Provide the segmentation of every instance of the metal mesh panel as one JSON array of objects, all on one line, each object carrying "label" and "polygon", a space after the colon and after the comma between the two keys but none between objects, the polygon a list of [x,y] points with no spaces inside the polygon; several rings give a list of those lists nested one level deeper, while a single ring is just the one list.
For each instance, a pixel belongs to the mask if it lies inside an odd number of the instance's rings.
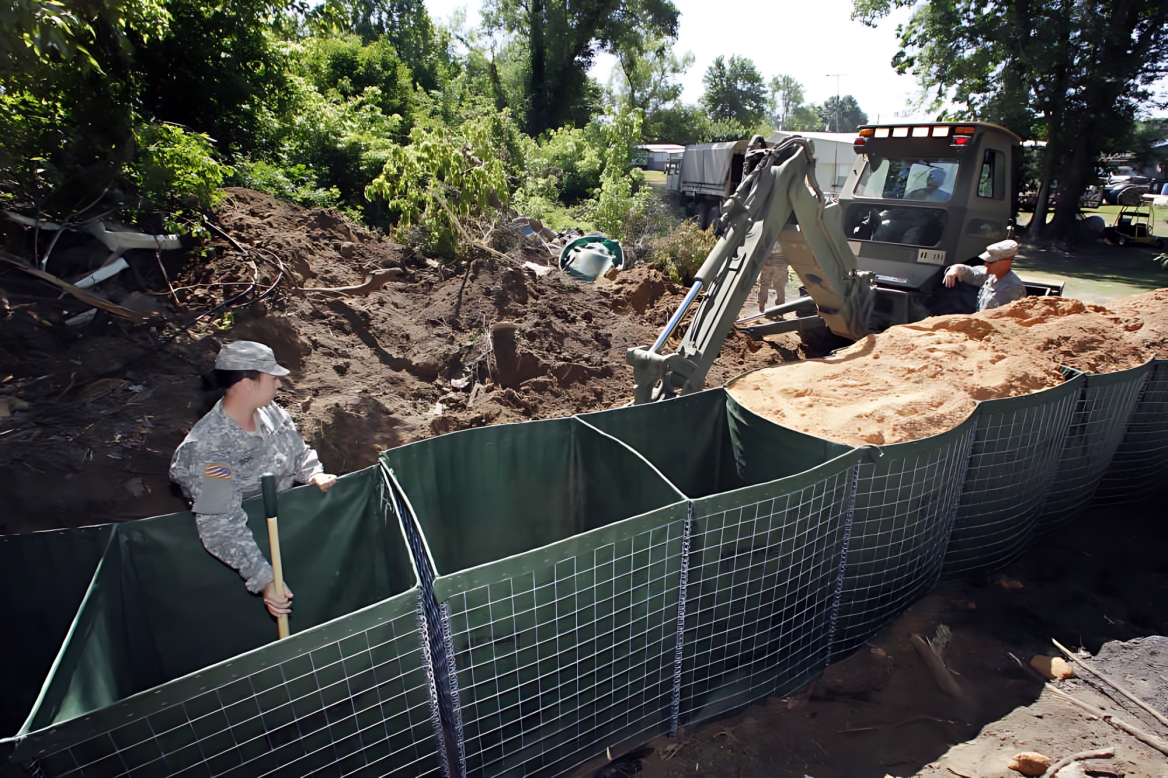
[{"label": "metal mesh panel", "polygon": [[439,578],[435,587],[443,606],[454,662],[465,743],[466,775],[555,775],[620,744],[634,745],[669,731],[680,589],[681,548],[685,522],[684,505],[628,520],[634,531],[600,530],[569,542],[567,555],[556,547],[529,552],[527,568],[516,572],[516,559],[479,568],[472,573]]},{"label": "metal mesh panel", "polygon": [[1059,464],[1046,501],[1038,518],[1038,534],[1044,534],[1068,523],[1088,508],[1104,474],[1106,463],[1111,462],[1123,437],[1140,390],[1150,373],[1145,367],[1114,374],[1084,376],[1084,389],[1079,393],[1069,426]]},{"label": "metal mesh panel", "polygon": [[858,488],[832,653],[836,655],[853,650],[930,589],[939,576],[970,454],[975,422],[971,419],[955,430],[925,441],[889,446],[873,454],[874,459],[860,462]]},{"label": "metal mesh panel", "polygon": [[[387,516],[393,516],[405,536],[420,589],[419,604],[421,616],[419,627],[423,635],[428,664],[428,677],[434,696],[433,727],[437,740],[441,743],[440,760],[444,777],[451,775],[451,761],[462,764],[460,711],[456,699],[456,692],[452,686],[449,654],[440,629],[442,618],[433,587],[435,575],[425,544],[408,503],[391,468],[383,460],[379,465],[382,476],[381,492]],[[443,732],[448,726],[452,730],[449,740]],[[455,754],[448,753],[448,745],[454,745]]]},{"label": "metal mesh panel", "polygon": [[47,778],[78,777],[196,775],[254,778],[258,776],[413,776],[441,774],[439,740],[435,735],[434,699],[417,587],[344,617],[139,694],[85,716],[28,734],[17,742],[15,758]]},{"label": "metal mesh panel", "polygon": [[976,433],[965,481],[943,567],[943,575],[955,577],[999,567],[1013,560],[1034,537],[1038,515],[1045,500],[1058,464],[1067,428],[1078,394],[1078,383],[1069,383],[1033,395],[984,402],[978,408]]},{"label": "metal mesh panel", "polygon": [[1112,504],[1136,502],[1148,498],[1163,488],[1168,481],[1168,361],[1156,359],[1152,375],[1146,383],[1136,406],[1130,417],[1126,432],[1098,489],[1095,499]]},{"label": "metal mesh panel", "polygon": [[[220,683],[196,678],[189,698],[181,688],[147,693],[180,699],[139,717],[108,709],[91,718],[119,725],[87,736],[79,743],[37,755],[35,763],[47,778],[170,775],[179,773],[218,776],[262,776],[437,775],[437,751],[431,728],[430,694],[420,660],[416,612],[390,600],[330,625],[349,634],[321,645],[304,645],[295,656],[276,662],[249,661],[258,668],[242,674],[229,663],[206,675],[223,677]],[[381,611],[405,611],[386,621]],[[394,598],[416,600],[417,591]],[[67,740],[70,726],[60,727]]]},{"label": "metal mesh panel", "polygon": [[818,479],[795,486],[765,485],[695,502],[695,522],[687,593],[680,715],[683,724],[702,720],[768,695],[780,695],[799,688],[824,669],[829,661],[831,638],[855,484],[856,466],[844,464]]}]

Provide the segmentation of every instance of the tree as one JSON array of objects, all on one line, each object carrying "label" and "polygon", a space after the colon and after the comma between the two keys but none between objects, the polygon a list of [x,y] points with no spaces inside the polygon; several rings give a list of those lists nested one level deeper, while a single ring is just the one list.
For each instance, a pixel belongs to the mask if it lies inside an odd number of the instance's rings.
[{"label": "tree", "polygon": [[572,123],[578,126],[586,122],[592,110],[580,111],[579,106],[598,100],[598,87],[586,76],[598,48],[612,52],[644,45],[641,41],[656,38],[676,39],[679,13],[671,0],[581,0],[575,3],[564,0],[487,0],[482,10],[487,31],[507,33],[522,43],[527,53],[525,60],[525,124],[528,134],[534,137],[549,129]]},{"label": "tree", "polygon": [[794,112],[803,105],[804,95],[803,86],[790,75],[780,75],[772,78],[770,82],[772,120],[778,130],[790,129],[789,124],[793,117]]},{"label": "tree", "polygon": [[717,57],[703,76],[705,91],[699,101],[712,120],[732,120],[749,127],[760,122],[766,114],[768,92],[765,82],[754,63],[748,58],[732,55],[728,61],[722,56]]},{"label": "tree", "polygon": [[139,45],[135,60],[136,81],[141,85],[141,103],[145,116],[182,125],[217,139],[220,149],[232,153],[250,153],[263,148],[270,139],[266,134],[267,126],[288,114],[290,93],[289,76],[290,63],[278,40],[269,32],[282,14],[287,0],[168,0],[171,23],[165,36]]},{"label": "tree", "polygon": [[449,36],[435,27],[422,0],[328,0],[309,12],[310,19],[317,21],[326,33],[357,34],[366,44],[383,39],[388,41],[410,69],[413,81],[427,91],[439,89],[450,66]]},{"label": "tree", "polygon": [[[962,105],[952,116],[1001,123],[1024,137],[1045,136],[1047,143],[1040,166],[1042,183],[1030,236],[1066,237],[1074,226],[1081,194],[1094,175],[1093,162],[1112,139],[1123,136],[1139,115],[1140,106],[1150,102],[1152,85],[1168,72],[1168,4],[1162,0],[1059,0],[1045,4],[1022,0],[932,0],[916,7],[910,22],[899,29],[901,49],[891,63],[901,73],[913,73],[941,104]],[[854,16],[874,25],[893,8],[915,5],[914,0],[854,0]],[[1046,226],[1047,195],[1052,181],[1059,182],[1053,222]]]},{"label": "tree", "polygon": [[816,106],[801,105],[793,110],[783,129],[791,131],[811,132],[816,131],[822,131],[824,123],[819,114]]},{"label": "tree", "polygon": [[868,122],[868,115],[862,111],[854,97],[849,94],[842,97],[831,97],[816,109],[821,121],[821,126],[825,126],[829,132],[852,132],[859,126]]},{"label": "tree", "polygon": [[664,112],[677,106],[683,88],[677,79],[693,65],[694,57],[689,51],[679,56],[674,54],[668,40],[658,39],[647,43],[647,50],[641,52],[637,46],[621,47],[617,53],[620,74],[615,85],[616,100],[621,105],[641,112],[644,118],[641,130],[643,140],[670,140],[666,122],[672,118],[672,114]]}]

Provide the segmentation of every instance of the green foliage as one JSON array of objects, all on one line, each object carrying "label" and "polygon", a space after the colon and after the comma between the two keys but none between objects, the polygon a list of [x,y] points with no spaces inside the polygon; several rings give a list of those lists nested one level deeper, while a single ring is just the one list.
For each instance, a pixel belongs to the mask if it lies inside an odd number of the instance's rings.
[{"label": "green foliage", "polygon": [[789,118],[785,121],[784,129],[788,130],[805,132],[822,131],[824,124],[815,106],[800,105],[792,110]]},{"label": "green foliage", "polygon": [[358,36],[310,39],[304,47],[308,76],[316,90],[328,99],[349,100],[361,98],[377,107],[382,114],[408,117],[413,89],[410,71],[388,40],[380,39],[364,45]]},{"label": "green foliage", "polygon": [[[458,219],[502,206],[508,190],[503,158],[505,150],[495,145],[499,134],[488,116],[464,124],[455,132],[454,128],[430,129],[414,128],[409,146],[389,146],[381,173],[366,188],[366,198],[384,202],[398,228],[420,227],[425,237],[425,249],[433,255],[450,258],[457,253],[461,240],[452,215]],[[510,120],[505,114],[500,119]]]},{"label": "green foliage", "polygon": [[793,117],[795,110],[803,106],[804,96],[803,85],[790,75],[780,75],[772,78],[769,83],[771,95],[771,120],[780,129],[789,129],[789,124]]},{"label": "green foliage", "polygon": [[852,132],[859,126],[868,123],[868,116],[860,108],[853,95],[845,95],[841,97],[831,97],[816,109],[820,122],[820,126],[826,126],[828,132]]},{"label": "green foliage", "polygon": [[509,43],[523,50],[506,52],[520,97],[507,104],[522,114],[524,129],[534,138],[553,128],[584,125],[599,105],[600,89],[586,76],[598,48],[612,52],[633,49],[646,50],[643,41],[654,38],[676,39],[679,12],[670,0],[538,0],[529,3],[522,0],[487,0],[482,9],[486,30],[510,35]]},{"label": "green foliage", "polygon": [[754,125],[763,119],[767,108],[768,92],[765,81],[750,58],[733,55],[728,59],[718,56],[702,77],[705,90],[700,101],[712,120],[731,120],[745,126]]},{"label": "green foliage", "polygon": [[130,180],[135,184],[142,209],[153,208],[200,211],[209,209],[217,200],[223,181],[232,172],[231,168],[220,163],[215,157],[210,138],[202,134],[190,132],[176,125],[161,123],[152,123],[139,128],[137,132],[138,154],[129,169]]},{"label": "green foliage", "polygon": [[130,39],[148,40],[164,34],[169,18],[165,3],[160,0],[103,0],[95,2],[56,0],[12,0],[0,6],[0,76],[12,72],[27,72],[48,67],[67,67],[80,72],[107,72],[111,50],[127,52],[134,48]]},{"label": "green foliage", "polygon": [[134,58],[134,78],[139,90],[142,115],[148,119],[177,123],[215,138],[223,152],[230,155],[271,152],[274,139],[265,131],[290,116],[289,50],[276,33],[281,12],[291,0],[166,0],[172,20],[164,37],[138,42]]},{"label": "green foliage", "polygon": [[676,283],[689,284],[712,250],[718,239],[712,230],[700,230],[696,221],[691,219],[684,221],[668,234],[649,241],[648,262]]},{"label": "green foliage", "polygon": [[346,210],[337,187],[324,188],[319,185],[315,174],[307,165],[299,164],[288,167],[280,167],[269,162],[262,161],[243,161],[236,164],[232,181],[237,185],[264,192],[280,199],[307,207]]}]

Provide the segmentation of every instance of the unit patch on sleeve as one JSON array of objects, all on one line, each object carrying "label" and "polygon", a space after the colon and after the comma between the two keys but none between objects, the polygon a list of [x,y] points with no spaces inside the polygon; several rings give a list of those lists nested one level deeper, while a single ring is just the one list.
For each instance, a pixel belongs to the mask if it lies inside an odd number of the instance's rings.
[{"label": "unit patch on sleeve", "polygon": [[233,476],[233,471],[231,467],[227,465],[212,463],[205,463],[204,477],[217,478],[227,480],[231,480]]}]

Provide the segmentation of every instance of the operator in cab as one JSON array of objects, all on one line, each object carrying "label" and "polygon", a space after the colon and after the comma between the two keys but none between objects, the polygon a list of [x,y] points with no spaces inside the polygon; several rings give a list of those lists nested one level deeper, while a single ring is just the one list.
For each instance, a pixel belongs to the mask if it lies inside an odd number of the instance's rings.
[{"label": "operator in cab", "polygon": [[336,476],[325,473],[315,451],[306,444],[289,413],[274,402],[275,393],[281,386],[279,378],[291,372],[277,363],[273,350],[258,342],[238,341],[222,346],[215,363],[215,383],[226,390],[223,399],[193,427],[173,455],[169,475],[191,501],[200,540],[207,551],[240,574],[249,592],[262,595],[268,611],[277,617],[291,612],[291,590],[282,599],[275,594],[274,573],[247,525],[247,516],[240,502],[261,492],[261,475],[269,471],[275,475],[278,491],[289,489],[295,482],[312,483],[325,493],[336,483]]},{"label": "operator in cab", "polygon": [[943,280],[944,287],[953,288],[959,282],[980,288],[977,299],[977,312],[1002,306],[1026,296],[1025,284],[1012,270],[1012,261],[1018,250],[1018,243],[1013,240],[1004,240],[989,246],[979,257],[985,264],[981,266],[953,265],[946,270]]}]

